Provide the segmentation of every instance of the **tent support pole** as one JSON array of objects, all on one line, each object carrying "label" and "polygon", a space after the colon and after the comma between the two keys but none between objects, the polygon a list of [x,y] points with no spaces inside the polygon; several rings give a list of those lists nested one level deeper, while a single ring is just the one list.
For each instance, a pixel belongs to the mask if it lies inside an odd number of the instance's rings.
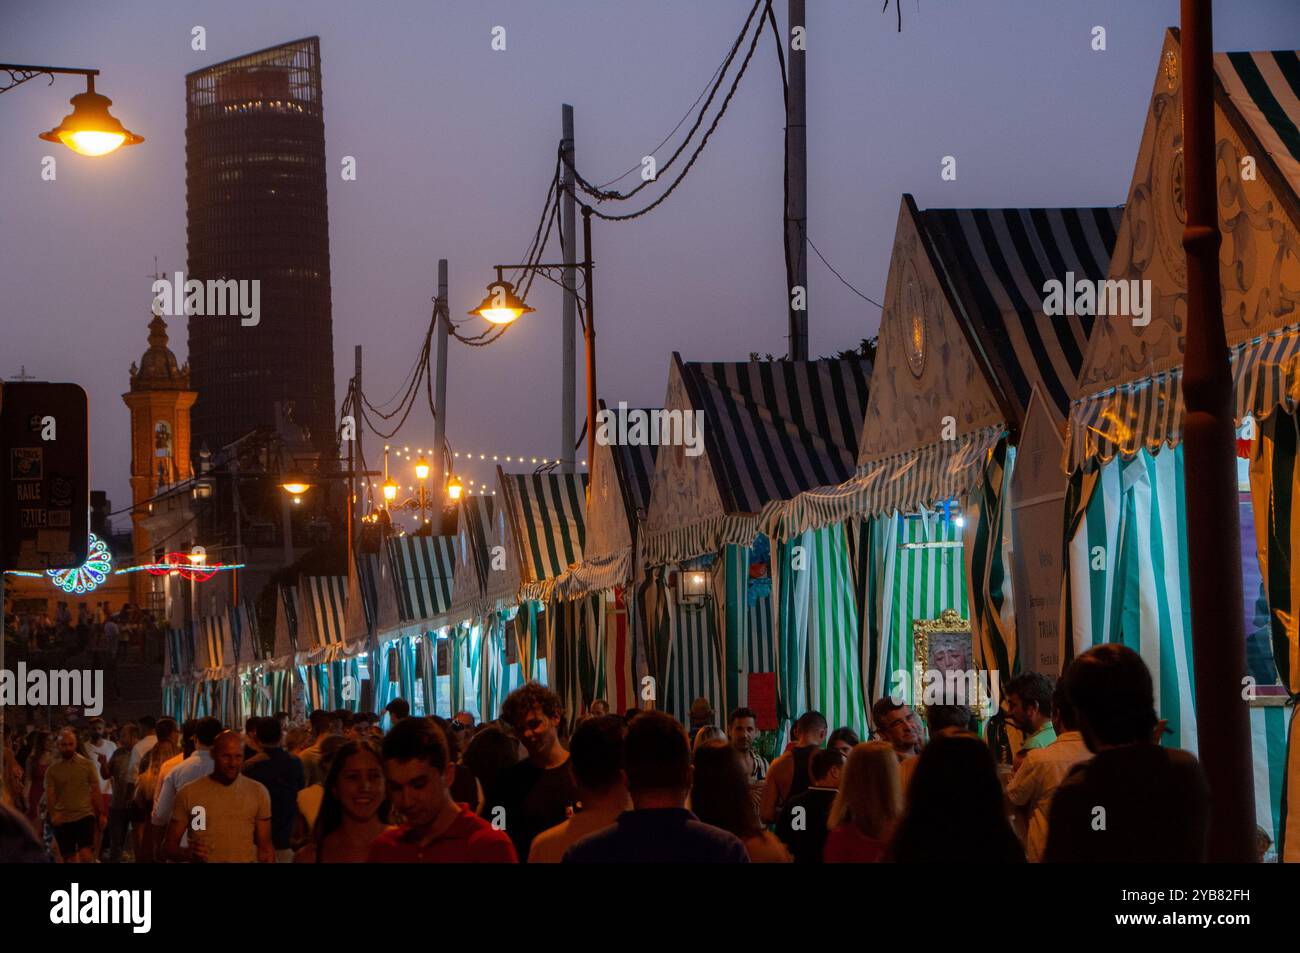
[{"label": "tent support pole", "polygon": [[1187,328],[1183,385],[1186,414],[1183,443],[1186,480],[1186,517],[1198,747],[1212,795],[1208,858],[1211,862],[1250,862],[1255,859],[1253,845],[1255,824],[1252,755],[1248,705],[1242,697],[1246,674],[1233,384],[1222,314],[1213,91],[1212,0],[1181,0],[1186,201],[1186,223],[1183,237],[1188,273]]}]

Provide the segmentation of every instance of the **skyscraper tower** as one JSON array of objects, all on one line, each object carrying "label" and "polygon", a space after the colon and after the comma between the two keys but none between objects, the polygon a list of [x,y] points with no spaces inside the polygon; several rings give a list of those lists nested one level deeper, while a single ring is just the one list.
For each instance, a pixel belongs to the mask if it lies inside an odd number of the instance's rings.
[{"label": "skyscraper tower", "polygon": [[309,37],[222,62],[187,75],[187,148],[188,279],[260,281],[259,323],[246,325],[240,315],[189,317],[188,350],[192,386],[199,394],[192,413],[193,445],[214,451],[260,426],[275,426],[275,402],[286,401],[295,422],[306,429],[316,450],[332,454],[335,431],[330,267],[319,38]]}]

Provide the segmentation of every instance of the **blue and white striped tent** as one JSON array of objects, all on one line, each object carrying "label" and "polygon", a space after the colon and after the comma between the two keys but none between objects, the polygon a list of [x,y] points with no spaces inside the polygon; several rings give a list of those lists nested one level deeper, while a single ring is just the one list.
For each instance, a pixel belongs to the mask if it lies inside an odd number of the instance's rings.
[{"label": "blue and white striped tent", "polygon": [[[1169,172],[1179,161],[1183,87],[1179,38],[1171,30],[1165,37],[1130,191],[1108,279],[1151,283],[1150,310],[1143,321],[1100,318],[1081,369],[1078,397],[1071,404],[1066,456],[1072,474],[1067,504],[1069,527],[1062,657],[1067,658],[1099,643],[1121,641],[1139,648],[1158,686],[1160,715],[1179,724],[1171,743],[1196,749],[1182,438],[1184,414],[1182,386],[1186,268],[1181,241],[1183,212]],[[1290,504],[1300,486],[1295,394],[1300,393],[1300,336],[1294,288],[1300,287],[1300,260],[1288,238],[1300,230],[1300,58],[1292,51],[1215,54],[1215,137],[1220,165],[1231,168],[1254,167],[1256,175],[1223,176],[1218,193],[1224,253],[1221,257],[1224,328],[1232,364],[1239,438],[1250,446],[1249,492],[1240,494],[1244,524],[1256,531],[1243,547],[1243,583],[1249,575],[1256,591],[1247,591],[1247,607],[1266,603],[1269,615],[1261,627],[1246,619],[1253,675],[1261,658],[1275,670],[1277,684],[1294,695],[1300,688],[1300,591],[1283,567],[1293,564],[1300,537]],[[1287,805],[1280,793],[1288,771],[1279,715],[1252,710],[1256,796],[1271,799],[1256,811],[1260,823],[1270,823],[1285,860],[1300,860],[1300,836],[1285,836],[1288,818],[1300,811],[1300,773],[1286,779]]]}]

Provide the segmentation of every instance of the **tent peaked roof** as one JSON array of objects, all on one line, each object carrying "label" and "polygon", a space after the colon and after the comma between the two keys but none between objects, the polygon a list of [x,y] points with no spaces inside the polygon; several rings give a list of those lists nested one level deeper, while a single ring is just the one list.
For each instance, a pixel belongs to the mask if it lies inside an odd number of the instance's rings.
[{"label": "tent peaked roof", "polygon": [[[1292,407],[1300,370],[1291,356],[1300,351],[1300,246],[1295,239],[1300,223],[1300,60],[1293,50],[1215,54],[1214,102],[1221,254],[1222,314],[1233,367],[1237,416],[1267,416],[1278,404]],[[1179,443],[1183,425],[1181,374],[1186,333],[1187,268],[1182,239],[1184,227],[1182,122],[1184,69],[1177,30],[1169,29],[1162,45],[1124,214],[1107,278],[1150,283],[1149,311],[1139,323],[1122,316],[1099,318],[1089,343],[1070,416],[1069,466]]]},{"label": "tent peaked roof", "polygon": [[862,423],[867,407],[871,365],[867,360],[834,359],[810,361],[693,362],[680,365],[692,408],[701,413],[704,444],[725,509],[731,513],[758,513],[772,500],[784,500],[812,487],[841,482],[853,474]]},{"label": "tent peaked roof", "polygon": [[1293,195],[1300,195],[1300,55],[1293,51],[1219,53],[1215,55],[1215,72],[1229,101],[1252,132],[1289,186]]},{"label": "tent peaked roof", "polygon": [[453,588],[456,537],[410,535],[388,539],[389,551],[398,593],[398,605],[402,621],[409,622],[433,620],[450,608]]},{"label": "tent peaked roof", "polygon": [[1003,392],[1010,398],[1019,425],[1026,415],[1033,387],[1037,384],[1061,415],[1067,414],[1095,318],[1090,316],[1044,314],[1045,282],[1098,281],[1106,277],[1123,207],[1091,208],[931,209],[919,213],[957,300],[961,302]]},{"label": "tent peaked roof", "polygon": [[519,553],[522,582],[538,585],[554,578],[581,560],[585,535],[585,504],[587,473],[550,473],[506,474],[498,468],[499,479],[505,499],[508,516]]}]

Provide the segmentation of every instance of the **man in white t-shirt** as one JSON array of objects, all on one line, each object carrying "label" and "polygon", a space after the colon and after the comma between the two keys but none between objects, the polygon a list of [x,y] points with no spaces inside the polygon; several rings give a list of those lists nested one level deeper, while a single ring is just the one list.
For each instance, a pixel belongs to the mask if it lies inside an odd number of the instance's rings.
[{"label": "man in white t-shirt", "polygon": [[[84,744],[84,753],[93,766],[98,777],[101,796],[106,803],[111,794],[112,783],[109,771],[109,762],[113,754],[117,749],[117,745],[106,737],[106,726],[102,719],[94,718],[89,725],[90,737]],[[95,837],[94,858],[99,859],[103,829],[97,829]]]},{"label": "man in white t-shirt", "polygon": [[1075,765],[1093,757],[1077,727],[1075,712],[1065,695],[1063,680],[1057,683],[1052,699],[1053,721],[1056,740],[1045,746],[1029,750],[1007,785],[1006,794],[1008,801],[1027,817],[1026,855],[1029,862],[1040,862],[1048,839],[1048,821],[1052,799],[1058,787]]}]

